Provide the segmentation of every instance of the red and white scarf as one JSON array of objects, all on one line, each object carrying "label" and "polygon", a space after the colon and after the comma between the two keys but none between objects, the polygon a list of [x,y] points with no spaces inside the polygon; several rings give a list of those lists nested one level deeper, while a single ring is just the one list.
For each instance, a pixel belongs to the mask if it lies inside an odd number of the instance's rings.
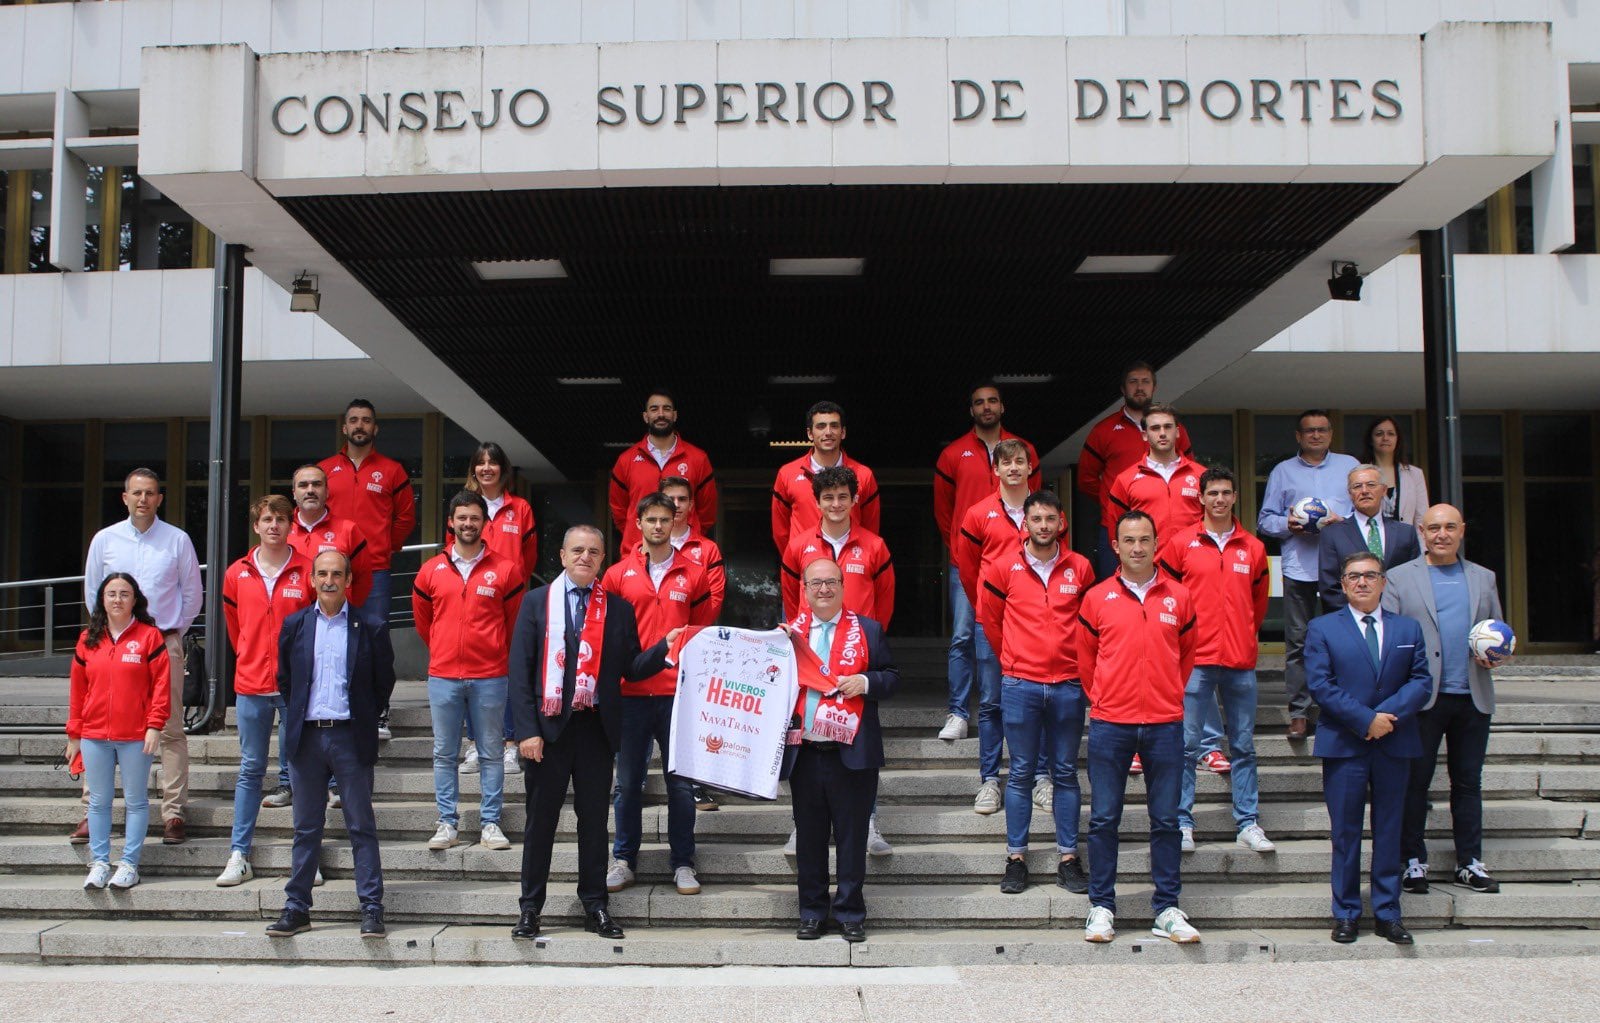
[{"label": "red and white scarf", "polygon": [[[837,692],[840,678],[863,672],[868,668],[868,650],[864,632],[858,616],[852,611],[844,611],[833,636],[828,664],[823,664],[811,647],[810,634],[813,618],[810,610],[803,610],[789,625],[797,660],[798,676],[801,686],[795,710],[801,721],[801,729],[822,740],[853,744],[860,727],[865,703],[865,696],[846,697]],[[804,727],[808,691],[813,689],[832,696],[821,701],[809,730]]]},{"label": "red and white scarf", "polygon": [[[566,664],[567,585],[568,577],[564,571],[548,588],[541,711],[550,718],[562,714],[564,679]],[[597,679],[600,667],[607,597],[597,580],[591,588],[580,635],[572,706],[575,710],[595,707]]]}]

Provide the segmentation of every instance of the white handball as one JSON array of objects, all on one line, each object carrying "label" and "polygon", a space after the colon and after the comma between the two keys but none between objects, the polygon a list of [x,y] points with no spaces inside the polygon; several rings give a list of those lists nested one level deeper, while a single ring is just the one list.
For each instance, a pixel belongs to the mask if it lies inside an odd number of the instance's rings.
[{"label": "white handball", "polygon": [[1507,623],[1493,619],[1485,619],[1476,623],[1469,632],[1468,638],[1472,655],[1481,660],[1499,660],[1510,657],[1514,652],[1516,641],[1515,633]]},{"label": "white handball", "polygon": [[1328,509],[1326,505],[1321,499],[1314,497],[1306,497],[1295,503],[1290,511],[1289,516],[1290,521],[1298,524],[1308,532],[1317,532],[1320,528],[1321,520],[1328,515]]}]

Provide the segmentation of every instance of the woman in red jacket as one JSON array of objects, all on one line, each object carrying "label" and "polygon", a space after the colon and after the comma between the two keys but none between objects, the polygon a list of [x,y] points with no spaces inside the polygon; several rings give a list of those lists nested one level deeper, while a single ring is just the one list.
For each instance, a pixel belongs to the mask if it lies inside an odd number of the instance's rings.
[{"label": "woman in red jacket", "polygon": [[[89,791],[90,869],[83,887],[128,889],[139,883],[138,865],[147,828],[149,772],[169,713],[169,661],[163,637],[148,611],[147,600],[132,575],[114,571],[102,581],[87,628],[79,637],[72,666],[66,755],[69,761],[81,753]],[[123,855],[113,876],[109,859],[115,776],[120,766],[126,817]]]}]

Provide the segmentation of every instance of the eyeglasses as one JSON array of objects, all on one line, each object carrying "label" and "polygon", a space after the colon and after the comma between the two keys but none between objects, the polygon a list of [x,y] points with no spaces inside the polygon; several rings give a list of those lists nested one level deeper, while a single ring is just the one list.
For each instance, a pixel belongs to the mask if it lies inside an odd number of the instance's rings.
[{"label": "eyeglasses", "polygon": [[1383,577],[1383,573],[1379,571],[1367,571],[1363,572],[1347,572],[1343,575],[1343,579],[1352,582],[1360,581],[1373,582]]},{"label": "eyeglasses", "polygon": [[805,581],[804,586],[809,590],[815,590],[819,591],[837,589],[842,585],[842,578],[824,579]]},{"label": "eyeglasses", "polygon": [[1297,432],[1304,434],[1326,434],[1331,433],[1331,426],[1322,426],[1318,427],[1312,427],[1298,428]]}]

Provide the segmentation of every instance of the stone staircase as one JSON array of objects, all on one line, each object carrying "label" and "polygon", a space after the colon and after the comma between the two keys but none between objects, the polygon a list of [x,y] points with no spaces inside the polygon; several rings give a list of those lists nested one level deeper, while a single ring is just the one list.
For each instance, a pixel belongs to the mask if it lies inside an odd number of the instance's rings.
[{"label": "stone staircase", "polygon": [[[386,942],[356,941],[352,865],[339,810],[330,810],[322,866],[329,883],[315,892],[315,931],[288,941],[266,940],[261,931],[282,907],[291,831],[289,808],[261,810],[251,883],[223,890],[211,883],[227,857],[237,759],[237,734],[225,733],[193,738],[188,844],[145,846],[142,885],[128,892],[81,890],[87,848],[65,841],[81,815],[76,786],[58,766],[63,696],[0,705],[0,957],[39,962],[104,962],[142,959],[431,963],[921,964],[1074,961],[1136,952],[1181,959],[1320,958],[1404,954],[1440,955],[1588,953],[1600,947],[1600,936],[1581,931],[1600,916],[1600,699],[1600,668],[1520,666],[1505,673],[1485,773],[1486,861],[1504,886],[1500,895],[1477,895],[1436,880],[1432,893],[1403,897],[1407,922],[1420,933],[1417,947],[1404,953],[1369,935],[1350,948],[1327,941],[1329,848],[1318,766],[1306,745],[1284,739],[1280,673],[1263,672],[1259,726],[1261,822],[1279,849],[1265,857],[1234,845],[1226,776],[1198,775],[1197,852],[1184,856],[1184,907],[1206,938],[1198,950],[1151,938],[1143,784],[1133,780],[1123,826],[1118,941],[1107,951],[1080,940],[1087,899],[1054,887],[1053,825],[1047,811],[1034,816],[1033,886],[1019,897],[999,894],[1005,820],[972,813],[977,739],[948,743],[931,738],[944,718],[935,683],[913,680],[906,698],[883,707],[888,763],[880,784],[880,824],[895,852],[868,864],[869,943],[795,942],[793,867],[780,848],[792,825],[787,805],[723,796],[721,811],[697,815],[698,864],[704,894],[680,897],[670,883],[661,778],[650,777],[638,885],[612,897],[612,910],[630,931],[623,942],[602,942],[577,930],[575,821],[569,809],[559,831],[545,942],[513,943],[524,792],[520,774],[508,778],[502,824],[517,847],[500,853],[468,844],[440,853],[425,848],[435,822],[428,713],[421,683],[401,683],[375,783],[391,935]],[[1445,768],[1440,764],[1428,831],[1435,866],[1452,866]],[[461,776],[463,838],[476,838],[478,777]],[[1086,828],[1089,781],[1081,770]]]}]

